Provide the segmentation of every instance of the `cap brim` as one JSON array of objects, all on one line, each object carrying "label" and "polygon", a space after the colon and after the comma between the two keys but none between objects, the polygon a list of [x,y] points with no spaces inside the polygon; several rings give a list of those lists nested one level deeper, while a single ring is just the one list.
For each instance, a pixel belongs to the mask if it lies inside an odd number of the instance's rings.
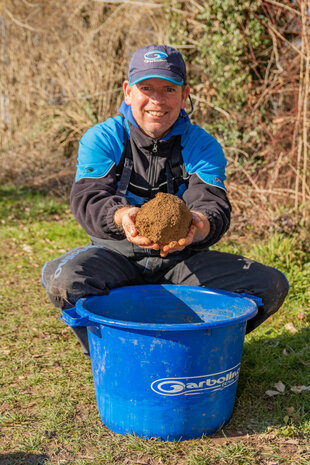
[{"label": "cap brim", "polygon": [[161,74],[157,74],[153,73],[148,75],[143,74],[143,76],[137,76],[133,79],[129,79],[129,86],[132,86],[142,81],[153,78],[165,80],[173,83],[179,86],[183,85],[185,81],[181,78],[177,76],[169,76]]}]

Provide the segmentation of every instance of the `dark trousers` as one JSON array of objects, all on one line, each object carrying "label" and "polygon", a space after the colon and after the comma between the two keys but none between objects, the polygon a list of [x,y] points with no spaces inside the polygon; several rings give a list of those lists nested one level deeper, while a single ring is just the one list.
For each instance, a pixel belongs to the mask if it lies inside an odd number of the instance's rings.
[{"label": "dark trousers", "polygon": [[[284,275],[276,269],[237,255],[219,252],[192,246],[187,247],[181,252],[173,253],[164,258],[160,257],[158,251],[148,251],[137,247],[129,249],[127,243],[126,256],[122,253],[102,245],[90,245],[74,249],[54,260],[46,263],[42,271],[42,284],[46,289],[49,297],[54,306],[60,309],[67,309],[73,307],[79,298],[90,296],[108,294],[110,289],[128,285],[159,284],[167,284],[200,286],[240,293],[246,293],[262,298],[264,305],[260,307],[256,316],[247,322],[247,333],[253,330],[280,308],[288,292],[289,287],[288,282]],[[87,328],[79,327],[73,330],[81,343],[84,353],[88,354]]]}]

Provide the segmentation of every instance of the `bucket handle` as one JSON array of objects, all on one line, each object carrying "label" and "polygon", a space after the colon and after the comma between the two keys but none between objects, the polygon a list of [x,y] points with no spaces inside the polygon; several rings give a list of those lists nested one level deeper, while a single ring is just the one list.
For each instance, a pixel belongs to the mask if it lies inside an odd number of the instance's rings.
[{"label": "bucket handle", "polygon": [[62,315],[60,317],[61,320],[65,322],[68,326],[72,327],[81,326],[88,326],[90,323],[88,316],[84,317],[81,317],[77,312],[75,307],[63,311]]},{"label": "bucket handle", "polygon": [[257,307],[264,306],[264,304],[261,298],[258,297],[254,295],[252,295],[245,293],[240,293],[241,296],[242,294],[242,296],[250,299],[256,303]]}]

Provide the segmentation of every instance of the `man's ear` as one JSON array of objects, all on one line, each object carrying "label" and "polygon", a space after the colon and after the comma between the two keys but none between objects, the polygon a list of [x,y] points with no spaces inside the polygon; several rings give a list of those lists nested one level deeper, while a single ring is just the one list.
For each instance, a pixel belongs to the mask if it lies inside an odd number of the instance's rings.
[{"label": "man's ear", "polygon": [[188,96],[189,96],[190,91],[190,87],[187,83],[187,86],[186,84],[182,90],[183,94],[182,95],[182,109],[185,109],[187,101]]},{"label": "man's ear", "polygon": [[131,105],[131,93],[132,89],[129,85],[129,81],[127,80],[125,80],[123,84],[124,99],[126,104]]}]

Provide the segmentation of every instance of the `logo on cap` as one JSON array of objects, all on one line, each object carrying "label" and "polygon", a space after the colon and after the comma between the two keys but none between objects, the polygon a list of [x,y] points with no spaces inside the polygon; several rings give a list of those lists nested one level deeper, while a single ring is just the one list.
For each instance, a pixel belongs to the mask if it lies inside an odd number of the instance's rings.
[{"label": "logo on cap", "polygon": [[145,61],[152,61],[165,60],[168,56],[168,54],[162,51],[155,50],[153,51],[147,52],[144,56]]}]

